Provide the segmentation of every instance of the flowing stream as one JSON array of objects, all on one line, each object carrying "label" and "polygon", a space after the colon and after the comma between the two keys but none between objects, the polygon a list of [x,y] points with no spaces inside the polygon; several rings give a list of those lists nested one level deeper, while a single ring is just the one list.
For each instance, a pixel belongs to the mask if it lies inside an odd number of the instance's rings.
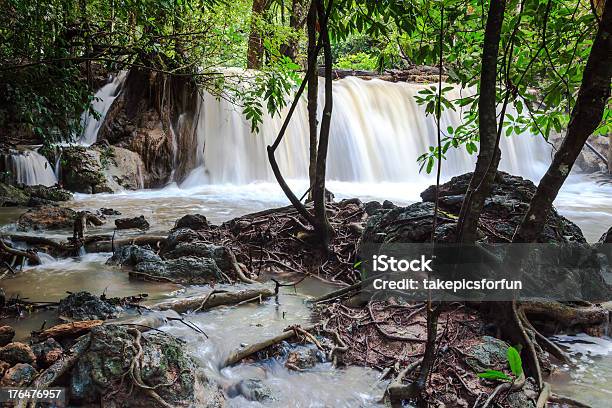
[{"label": "flowing stream", "polygon": [[[239,109],[205,94],[200,102],[195,146],[178,139],[177,149],[192,149],[196,156],[195,165],[186,178],[160,189],[91,195],[78,194],[67,205],[75,209],[96,210],[104,206],[119,210],[124,217],[144,215],[151,224],[151,233],[166,233],[178,218],[186,214],[200,213],[216,224],[240,215],[289,203],[271,175],[264,148],[276,135],[285,115],[265,118],[259,135],[252,135]],[[334,83],[334,107],[328,164],[329,188],[339,198],[358,197],[364,200],[391,200],[398,205],[420,201],[419,193],[435,181],[432,176],[420,173],[416,158],[435,143],[435,123],[415,101],[414,96],[426,86],[348,78]],[[227,389],[245,380],[256,380],[270,390],[274,398],[261,403],[230,395],[229,406],[356,407],[376,406],[385,386],[378,381],[378,372],[365,368],[334,369],[327,362],[303,372],[291,372],[276,360],[219,369],[220,361],[235,348],[277,334],[290,324],[307,324],[311,318],[306,299],[334,289],[315,281],[308,281],[295,291],[285,288],[277,299],[270,299],[263,304],[221,308],[187,317],[209,335],[208,339],[177,323],[162,328],[187,340],[190,351],[209,376]],[[86,290],[99,295],[120,296],[148,293],[151,300],[196,293],[204,288],[193,286],[185,288],[170,284],[149,283],[130,280],[125,272],[104,263],[111,254],[85,254],[79,257],[64,259],[47,259],[39,267],[27,267],[15,277],[1,281],[8,296],[18,294],[36,301],[55,301],[65,296],[65,292]],[[579,337],[558,339],[569,344],[580,368],[558,376],[555,383],[564,393],[600,407],[607,406],[612,370],[612,343],[609,338],[594,339]],[[585,175],[573,174],[555,203],[559,211],[579,225],[590,242],[596,241],[612,224],[612,185]],[[301,101],[277,154],[282,171],[298,195],[308,188],[306,179],[308,143],[306,104]],[[529,134],[502,139],[502,169],[538,181],[550,160],[551,148],[543,141]],[[84,133],[80,139],[82,145],[94,144],[104,116],[119,93],[125,77],[120,74],[99,91],[94,106],[103,116],[83,115]],[[461,149],[450,151],[443,165],[443,180],[472,169],[475,158]],[[16,328],[19,338],[24,338],[46,320],[49,325],[55,316],[44,311],[31,318],[7,322]],[[30,178],[27,165],[18,165],[16,173],[27,184],[54,184],[52,171]],[[0,222],[5,230],[12,230],[21,210],[0,209]],[[460,124],[461,112],[445,111],[442,129]],[[455,89],[447,97],[458,98],[469,92]],[[114,227],[109,223],[91,232],[110,232]],[[70,231],[44,233],[51,237],[65,237]],[[31,151],[29,162],[38,162],[37,152]]]}]

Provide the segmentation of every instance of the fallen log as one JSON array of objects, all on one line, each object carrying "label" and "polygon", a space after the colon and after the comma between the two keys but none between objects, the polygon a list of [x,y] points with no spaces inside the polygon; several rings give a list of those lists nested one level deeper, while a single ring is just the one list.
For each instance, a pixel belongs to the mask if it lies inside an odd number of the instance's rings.
[{"label": "fallen log", "polygon": [[90,320],[86,321],[78,321],[61,324],[51,327],[40,332],[34,332],[32,336],[41,341],[50,338],[54,338],[56,339],[68,336],[72,336],[73,337],[90,331],[92,328],[103,324],[103,320]]},{"label": "fallen log", "polygon": [[260,289],[248,289],[231,292],[218,292],[211,295],[207,294],[181,299],[176,299],[162,302],[152,306],[151,310],[173,310],[179,313],[183,313],[192,310],[207,310],[218,306],[238,304],[243,301],[250,300],[260,296],[263,299],[274,296],[274,291],[268,288],[262,288]]},{"label": "fallen log", "polygon": [[[249,356],[271,346],[293,337],[297,334],[293,327],[288,327],[284,332],[278,335],[236,351],[229,355],[224,364],[224,366],[229,366],[237,363]],[[306,332],[313,330],[315,326],[300,328]]]},{"label": "fallen log", "polygon": [[595,305],[584,307],[571,306],[560,302],[547,300],[531,300],[527,301],[521,301],[520,306],[521,311],[531,320],[535,317],[545,318],[545,320],[553,320],[568,328],[579,325],[588,326],[600,325],[608,322],[609,316],[609,311],[604,308]]},{"label": "fallen log", "polygon": [[113,250],[126,245],[136,245],[140,246],[149,245],[155,248],[166,243],[166,236],[150,235],[142,235],[140,236],[130,237],[112,240],[112,237],[105,240],[97,240],[89,241],[85,240],[85,248],[88,253],[95,252],[112,252]]}]

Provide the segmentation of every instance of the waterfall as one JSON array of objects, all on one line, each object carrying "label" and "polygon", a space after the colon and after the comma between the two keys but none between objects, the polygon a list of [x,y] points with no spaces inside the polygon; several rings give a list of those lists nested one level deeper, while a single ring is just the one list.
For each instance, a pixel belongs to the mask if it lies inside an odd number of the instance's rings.
[{"label": "waterfall", "polygon": [[86,110],[81,116],[81,124],[83,131],[78,140],[79,144],[86,146],[90,146],[96,142],[99,129],[104,121],[104,119],[113,102],[119,94],[127,75],[127,71],[120,71],[116,76],[112,77],[110,81],[97,91],[94,96],[91,106],[97,113],[97,115],[90,114],[90,110]]},{"label": "waterfall", "polygon": [[18,150],[11,149],[8,154],[4,154],[4,171],[9,172],[9,180],[14,184],[37,185],[53,186],[57,183],[57,179],[51,165],[44,156],[40,154],[35,150],[31,150],[25,147]]},{"label": "waterfall", "polygon": [[[429,85],[390,82],[379,80],[366,80],[351,77],[333,82],[334,102],[327,165],[328,180],[371,183],[386,182],[406,182],[416,178],[434,178],[424,172],[420,173],[417,157],[436,144],[437,136],[435,118],[426,115],[424,107],[416,104],[415,95]],[[182,183],[184,187],[216,183],[244,184],[249,182],[274,180],[266,155],[266,148],[276,137],[286,114],[287,109],[274,117],[266,116],[258,134],[250,133],[250,124],[241,113],[241,109],[224,100],[205,93],[201,99],[197,128],[196,167]],[[500,145],[502,156],[500,169],[537,181],[544,172],[551,156],[551,149],[542,138],[527,134],[503,136]],[[284,176],[289,179],[307,179],[309,142],[306,101],[304,97],[299,103],[276,155]],[[450,148],[442,165],[442,173],[445,178],[473,170],[477,154],[470,155],[462,145],[459,149]],[[456,127],[461,123],[462,113],[458,107],[456,111],[444,110],[440,124],[444,132],[450,126]],[[469,91],[456,88],[446,94],[448,100],[468,96]],[[319,87],[319,116],[324,102],[322,82]],[[514,113],[511,106],[507,113]]]}]

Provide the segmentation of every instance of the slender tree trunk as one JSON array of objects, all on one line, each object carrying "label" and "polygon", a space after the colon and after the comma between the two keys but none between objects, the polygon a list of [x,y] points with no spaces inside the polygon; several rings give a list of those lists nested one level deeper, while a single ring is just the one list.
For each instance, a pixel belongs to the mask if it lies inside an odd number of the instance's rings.
[{"label": "slender tree trunk", "polygon": [[305,21],[305,13],[308,2],[305,0],[292,0],[292,7],[288,25],[294,30],[296,35],[291,37],[283,47],[281,52],[295,62],[297,56],[299,43],[297,35],[303,28]]},{"label": "slender tree trunk", "polygon": [[[317,109],[318,87],[318,79],[317,56],[315,52],[316,44],[316,29],[317,15],[315,2],[313,2],[310,8],[307,18],[308,42],[308,67],[312,73],[308,78],[308,88],[307,92],[308,110],[309,136],[310,143],[309,146],[309,186],[313,186],[315,181],[317,156]],[[312,187],[309,193],[309,198],[312,199]]]},{"label": "slender tree trunk", "polygon": [[316,0],[317,10],[319,18],[321,42],[323,46],[325,67],[325,104],[323,108],[318,145],[315,180],[313,187],[314,215],[316,222],[315,226],[323,247],[327,249],[333,230],[328,219],[326,209],[325,181],[326,175],[326,162],[327,156],[333,104],[332,85],[332,63],[331,46],[328,29],[328,21],[323,0]]},{"label": "slender tree trunk", "polygon": [[575,105],[572,111],[567,133],[552,162],[539,184],[537,190],[523,219],[513,239],[514,242],[536,242],[544,226],[557,194],[568,176],[576,160],[588,138],[598,126],[601,121],[606,104],[610,96],[610,91],[612,72],[612,0],[606,0],[600,19],[600,23],[583,75],[582,82]]},{"label": "slender tree trunk", "polygon": [[480,96],[478,104],[479,116],[480,149],[475,169],[462,205],[457,228],[457,241],[469,243],[476,241],[478,224],[485,200],[490,194],[500,158],[500,153],[496,146],[497,135],[496,98],[497,63],[505,6],[505,0],[491,0],[485,29],[480,82]]},{"label": "slender tree trunk", "polygon": [[247,58],[247,68],[254,69],[259,69],[262,67],[263,55],[263,40],[257,26],[257,19],[262,17],[267,8],[267,0],[253,0],[251,18],[251,27],[248,41]]}]

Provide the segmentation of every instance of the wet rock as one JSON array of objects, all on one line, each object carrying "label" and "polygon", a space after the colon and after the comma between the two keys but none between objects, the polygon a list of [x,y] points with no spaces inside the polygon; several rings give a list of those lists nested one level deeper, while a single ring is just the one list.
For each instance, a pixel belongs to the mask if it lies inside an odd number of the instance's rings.
[{"label": "wet rock", "polygon": [[233,385],[226,390],[227,395],[231,398],[234,398],[238,396],[242,396],[249,401],[256,401],[260,402],[273,399],[273,391],[260,380],[256,379],[244,379]]},{"label": "wet rock", "polygon": [[34,186],[25,186],[23,190],[33,198],[39,199],[45,202],[63,202],[72,200],[73,196],[72,193],[57,186],[48,187],[43,185],[38,185]]},{"label": "wet rock", "polygon": [[370,216],[375,214],[379,210],[382,208],[382,204],[380,202],[376,201],[370,201],[366,203],[365,202],[364,208],[365,212]]},{"label": "wet rock", "polygon": [[100,208],[99,211],[100,214],[106,216],[111,216],[122,215],[120,214],[122,213],[117,210],[110,208]]},{"label": "wet rock", "polygon": [[9,387],[19,387],[27,385],[33,380],[37,373],[35,368],[32,365],[19,363],[12,367],[7,370],[6,371],[0,382],[2,386]]},{"label": "wet rock", "polygon": [[177,220],[175,224],[174,229],[187,228],[191,229],[195,231],[209,228],[209,224],[205,216],[200,214],[188,214]]},{"label": "wet rock", "polygon": [[105,325],[96,327],[91,330],[91,343],[89,348],[76,364],[70,374],[70,392],[73,402],[83,404],[99,404],[102,399],[105,406],[126,407],[163,407],[161,403],[148,396],[144,389],[134,384],[131,375],[123,375],[129,371],[138,349],[142,346],[142,355],[138,365],[143,385],[155,388],[155,392],[169,405],[175,407],[195,406],[195,397],[194,386],[196,381],[195,364],[183,349],[184,345],[176,338],[166,333],[150,332],[143,334],[138,346],[136,342],[137,331],[122,326]]},{"label": "wet rock", "polygon": [[[362,238],[362,242],[425,242],[430,241],[436,190],[435,186],[430,186],[421,195],[424,203],[416,203],[406,207],[394,207],[383,205],[383,209],[369,218]],[[506,242],[511,238],[522,219],[537,188],[531,181],[502,172],[497,173],[491,196],[485,202],[482,219],[490,229],[481,238],[491,242]],[[439,191],[441,216],[437,224],[436,236],[439,242],[452,242],[455,238],[454,229],[464,196],[473,173],[468,173],[453,178],[448,182],[441,185]],[[540,242],[587,242],[578,226],[559,214],[553,209],[539,239]]]},{"label": "wet rock", "polygon": [[21,215],[17,222],[18,230],[22,231],[35,230],[44,230],[67,229],[72,228],[77,213],[73,210],[68,208],[60,207],[43,206],[38,208],[32,209]]},{"label": "wet rock", "polygon": [[612,243],[612,226],[607,232],[602,235],[598,242],[601,243]]},{"label": "wet rock", "polygon": [[18,342],[14,342],[8,344],[0,349],[0,360],[4,361],[12,365],[20,363],[26,363],[30,364],[34,362],[36,358],[31,348],[27,345],[23,343]]},{"label": "wet rock", "polygon": [[317,364],[321,362],[321,358],[317,349],[309,347],[298,347],[288,352],[286,361],[285,365],[288,369],[297,370],[302,370],[312,368]]},{"label": "wet rock", "polygon": [[148,230],[150,227],[150,225],[143,215],[138,217],[128,218],[119,219],[115,220],[115,225],[117,229],[132,229],[134,228],[142,230]]},{"label": "wet rock", "polygon": [[223,274],[214,260],[209,258],[188,256],[176,259],[154,262],[144,262],[137,264],[134,268],[135,271],[158,277],[168,278],[178,283],[191,284],[203,284],[221,280]]},{"label": "wet rock", "polygon": [[95,193],[112,193],[113,191],[104,172],[101,155],[99,151],[93,148],[87,148],[80,146],[71,146],[62,149],[61,172],[61,180],[64,187],[71,191],[90,194]]},{"label": "wet rock", "polygon": [[136,245],[131,245],[127,246],[124,246],[115,252],[112,257],[108,259],[106,263],[110,265],[134,266],[142,262],[159,262],[163,260],[152,250],[150,246],[145,246],[141,247]]},{"label": "wet rock", "polygon": [[60,301],[58,309],[59,315],[70,318],[74,320],[105,320],[110,318],[114,318],[119,311],[119,309],[108,302],[88,292],[83,291],[81,292],[73,293]]},{"label": "wet rock", "polygon": [[477,373],[483,372],[489,369],[497,369],[506,367],[508,344],[501,340],[490,336],[482,336],[482,342],[475,345],[468,349],[466,353],[469,357],[466,358],[466,363]]},{"label": "wet rock", "polygon": [[11,342],[12,340],[15,335],[15,330],[10,326],[6,325],[0,327],[0,346],[4,346]]},{"label": "wet rock", "polygon": [[163,251],[170,251],[174,249],[179,243],[184,242],[188,242],[195,241],[201,238],[199,236],[194,230],[187,228],[179,228],[171,231],[166,240],[166,244]]},{"label": "wet rock", "polygon": [[115,146],[111,146],[108,154],[112,157],[108,161],[105,170],[106,176],[112,181],[111,185],[115,184],[125,189],[134,190],[144,188],[147,182],[148,176],[143,162],[140,156],[136,153],[127,149]]},{"label": "wet rock", "polygon": [[200,241],[194,241],[190,242],[181,242],[176,245],[173,250],[162,253],[165,259],[176,259],[187,256],[210,258],[214,260],[219,268],[225,272],[233,273],[233,259],[227,247],[207,243]]},{"label": "wet rock", "polygon": [[0,182],[0,207],[26,206],[30,199],[29,195],[22,190],[18,188],[11,185]]},{"label": "wet rock", "polygon": [[32,346],[33,353],[35,354],[39,366],[44,368],[48,367],[59,359],[63,355],[64,351],[62,346],[53,338],[50,338],[42,342],[37,343]]}]

